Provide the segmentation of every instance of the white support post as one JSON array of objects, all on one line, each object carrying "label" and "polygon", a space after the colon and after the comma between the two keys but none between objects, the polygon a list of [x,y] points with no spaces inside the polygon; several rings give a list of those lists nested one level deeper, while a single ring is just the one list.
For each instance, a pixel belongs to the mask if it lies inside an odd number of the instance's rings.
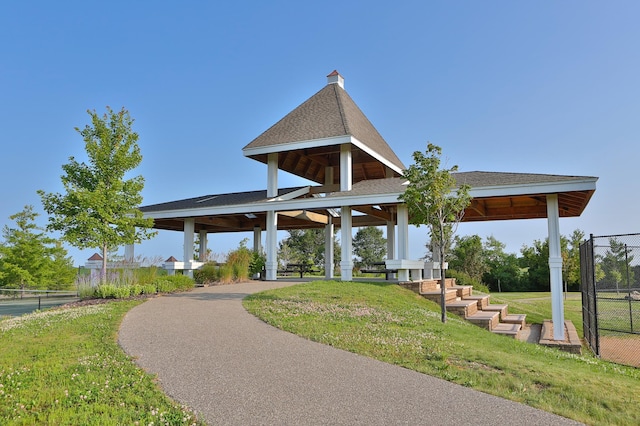
[{"label": "white support post", "polygon": [[200,230],[199,233],[199,261],[204,262],[208,261],[208,234],[206,230]]},{"label": "white support post", "polygon": [[352,155],[351,148],[350,144],[342,144],[340,147],[340,191],[350,191],[352,188]]},{"label": "white support post", "polygon": [[276,197],[278,194],[278,153],[269,153],[268,156],[268,160],[267,167],[268,165],[267,188],[267,198]]},{"label": "white support post", "polygon": [[387,221],[387,259],[395,259],[395,227],[394,212],[392,208],[391,213],[391,220]]},{"label": "white support post", "polygon": [[266,263],[265,267],[266,271],[266,281],[275,281],[277,277],[278,262],[277,257],[277,213],[274,211],[267,211],[266,220],[266,224],[267,228],[266,233]]},{"label": "white support post", "polygon": [[332,279],[334,275],[333,269],[334,265],[333,261],[334,253],[333,237],[334,231],[334,226],[331,215],[328,215],[328,223],[325,227],[325,279]]},{"label": "white support post", "polygon": [[253,251],[258,252],[258,253],[262,252],[262,243],[261,239],[262,233],[262,228],[259,226],[254,226]]},{"label": "white support post", "polygon": [[564,312],[562,293],[562,262],[559,223],[559,207],[557,194],[552,194],[546,196],[547,202],[548,236],[549,244],[549,255],[550,277],[552,305],[553,339],[561,341],[565,339]]},{"label": "white support post", "polygon": [[125,245],[125,251],[124,256],[125,262],[129,264],[133,264],[135,260],[134,248],[134,244],[129,244]]},{"label": "white support post", "polygon": [[[394,214],[395,212],[393,206],[390,210],[391,218],[387,223],[387,259],[395,259],[396,253],[396,248],[395,250],[396,242],[396,226]],[[389,274],[389,278],[396,279],[396,274]]]},{"label": "white support post", "polygon": [[185,271],[188,276],[193,277],[193,271],[191,268],[191,263],[193,262],[194,250],[194,244],[195,222],[194,218],[186,218],[184,221],[184,233],[183,260],[185,267]]},{"label": "white support post", "polygon": [[352,223],[351,208],[344,205],[341,209],[341,261],[340,265],[341,269],[341,277],[342,281],[352,281],[353,266],[352,249]]},{"label": "white support post", "polygon": [[408,239],[409,237],[408,227],[409,223],[408,218],[408,210],[406,204],[399,204],[397,207],[397,231],[398,235],[397,250],[397,259],[408,259],[409,243]]}]

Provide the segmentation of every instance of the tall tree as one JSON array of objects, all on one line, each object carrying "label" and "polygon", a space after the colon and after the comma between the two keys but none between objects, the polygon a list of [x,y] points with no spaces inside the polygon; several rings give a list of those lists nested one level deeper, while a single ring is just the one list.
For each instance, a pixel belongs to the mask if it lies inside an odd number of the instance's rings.
[{"label": "tall tree", "polygon": [[4,242],[0,246],[0,287],[11,288],[60,289],[67,288],[72,284],[75,277],[75,270],[65,249],[55,240],[45,234],[44,230],[36,225],[35,220],[38,214],[34,212],[33,206],[28,205],[20,212],[9,217],[17,223],[15,227],[4,226],[3,231]]},{"label": "tall tree", "polygon": [[491,290],[503,291],[519,291],[522,272],[516,255],[511,253],[506,253],[505,250],[506,245],[492,236],[487,237],[483,246],[484,256],[488,269],[483,276],[483,281],[488,285]]},{"label": "tall tree", "polygon": [[[289,231],[289,236],[281,241],[279,245],[279,258],[285,263],[307,263],[320,268],[324,267],[325,249],[325,229],[310,229],[298,230],[294,229]],[[334,232],[333,240],[334,248],[334,265],[340,260],[340,248]]]},{"label": "tall tree", "polygon": [[370,266],[377,262],[382,262],[386,253],[386,240],[383,236],[383,232],[380,228],[371,226],[359,228],[353,240],[353,248],[354,254],[360,259],[355,263],[361,266]]},{"label": "tall tree", "polygon": [[603,275],[602,282],[597,283],[600,288],[615,288],[618,293],[621,285],[625,287],[634,282],[633,270],[630,266],[634,258],[631,250],[623,243],[614,237],[609,239],[609,245],[604,255],[599,255],[598,259],[602,269]]},{"label": "tall tree", "polygon": [[465,208],[470,204],[469,186],[465,184],[459,185],[452,173],[458,170],[456,165],[450,168],[441,168],[441,148],[429,142],[425,153],[418,151],[413,153],[414,163],[403,173],[409,182],[405,191],[400,197],[407,205],[409,213],[410,222],[416,226],[425,225],[430,229],[431,241],[437,248],[441,269],[441,316],[442,322],[446,322],[445,292],[445,274],[444,265],[447,253],[445,249],[450,243],[458,224],[462,220]]},{"label": "tall tree", "polygon": [[458,237],[457,235],[454,239],[455,244],[450,257],[449,264],[449,268],[460,272],[464,272],[476,281],[481,282],[483,275],[488,269],[487,263],[484,255],[484,251],[481,237],[476,235]]},{"label": "tall tree", "polygon": [[133,120],[124,108],[117,112],[108,107],[107,112],[101,117],[95,111],[87,111],[91,118],[91,124],[82,129],[76,128],[84,140],[88,163],[77,161],[73,156],[69,158],[69,163],[62,166],[64,174],[61,178],[66,194],[39,192],[46,212],[50,215],[47,229],[61,232],[64,240],[81,249],[96,248],[102,250],[103,258],[101,277],[103,281],[106,276],[106,268],[109,249],[123,245],[138,243],[156,234],[149,229],[153,223],[152,219],[145,219],[138,207],[142,200],[141,192],[144,186],[144,178],[140,175],[127,179],[126,175],[141,163],[142,157],[138,144],[138,134],[132,130]]}]

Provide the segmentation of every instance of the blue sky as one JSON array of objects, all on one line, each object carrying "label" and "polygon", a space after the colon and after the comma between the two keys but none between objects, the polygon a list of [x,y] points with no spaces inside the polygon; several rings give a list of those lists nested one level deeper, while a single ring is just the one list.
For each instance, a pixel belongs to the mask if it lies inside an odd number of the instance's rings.
[{"label": "blue sky", "polygon": [[[567,235],[577,228],[596,235],[640,232],[636,217],[640,212],[640,185],[637,173],[640,144],[640,48],[640,3],[633,1],[571,1],[519,2],[497,1],[343,1],[339,2],[259,1],[210,2],[48,1],[1,2],[0,9],[0,183],[0,225],[12,224],[8,218],[29,203],[44,214],[36,189],[59,193],[61,169],[70,156],[85,159],[82,137],[73,130],[90,122],[86,109],[127,108],[134,119],[144,160],[136,172],[145,176],[144,205],[213,193],[263,189],[266,184],[266,166],[242,156],[241,148],[326,84],[326,75],[336,68],[345,77],[345,88],[406,165],[411,164],[411,152],[424,149],[428,140],[442,147],[449,166],[457,164],[462,172],[476,170],[599,176],[596,193],[580,218],[560,219],[561,234]],[[459,234],[495,235],[512,253],[547,235],[545,220],[461,224]],[[176,233],[165,232],[136,248],[136,253],[151,257],[182,256],[182,236]],[[246,235],[213,236],[209,244],[214,252],[228,252]],[[428,236],[425,228],[411,230],[411,256],[420,257]],[[68,248],[78,265],[95,251]],[[298,185],[301,180],[280,173],[279,186]]]}]

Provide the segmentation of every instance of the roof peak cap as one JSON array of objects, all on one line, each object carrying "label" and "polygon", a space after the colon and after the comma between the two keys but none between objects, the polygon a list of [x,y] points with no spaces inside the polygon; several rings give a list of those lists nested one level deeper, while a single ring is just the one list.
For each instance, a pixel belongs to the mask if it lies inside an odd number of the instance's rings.
[{"label": "roof peak cap", "polygon": [[327,83],[330,84],[338,84],[340,87],[344,89],[344,79],[339,73],[337,70],[332,71],[327,77]]}]

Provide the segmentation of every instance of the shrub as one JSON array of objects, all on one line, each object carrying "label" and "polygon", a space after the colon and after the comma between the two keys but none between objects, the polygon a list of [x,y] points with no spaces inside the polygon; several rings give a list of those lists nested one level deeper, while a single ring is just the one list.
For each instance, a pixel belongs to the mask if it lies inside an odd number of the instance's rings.
[{"label": "shrub", "polygon": [[130,296],[137,296],[143,293],[143,286],[139,284],[133,284],[130,288]]},{"label": "shrub", "polygon": [[233,268],[231,265],[227,263],[220,266],[219,271],[220,276],[219,278],[219,282],[225,284],[227,284],[233,282],[234,273]]},{"label": "shrub", "polygon": [[95,293],[96,297],[105,299],[108,298],[115,298],[116,296],[116,291],[117,287],[113,284],[106,283],[98,286]]},{"label": "shrub", "polygon": [[128,298],[131,294],[131,288],[133,288],[129,285],[125,285],[123,286],[115,287],[114,296],[117,299],[124,299]]},{"label": "shrub", "polygon": [[232,269],[232,276],[236,279],[240,281],[246,281],[249,276],[249,266],[252,260],[252,252],[245,246],[241,243],[240,247],[235,250],[230,252],[227,257],[227,265],[230,265]]},{"label": "shrub", "polygon": [[142,286],[142,294],[155,294],[157,291],[156,285],[153,283],[149,283],[151,284],[146,284]]},{"label": "shrub", "polygon": [[249,265],[249,272],[252,276],[261,273],[264,268],[266,264],[266,257],[264,253],[253,251],[251,261]]},{"label": "shrub", "polygon": [[219,280],[220,278],[220,267],[214,262],[209,262],[204,265],[199,269],[194,272],[194,276],[195,282],[202,284],[209,284]]},{"label": "shrub", "polygon": [[156,287],[158,292],[163,293],[170,293],[176,291],[182,291],[190,289],[194,287],[194,280],[189,277],[185,275],[174,275],[172,276],[166,276],[158,278],[155,281]]}]

